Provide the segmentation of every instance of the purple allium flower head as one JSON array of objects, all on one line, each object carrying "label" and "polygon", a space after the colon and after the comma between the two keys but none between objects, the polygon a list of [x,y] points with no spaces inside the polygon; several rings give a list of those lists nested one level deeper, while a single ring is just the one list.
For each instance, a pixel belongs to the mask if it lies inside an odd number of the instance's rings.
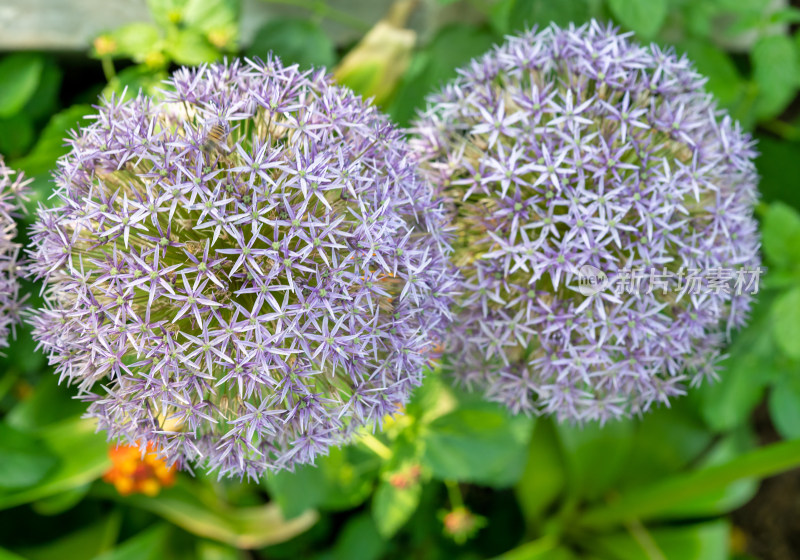
[{"label": "purple allium flower head", "polygon": [[9,335],[15,335],[14,329],[20,318],[21,305],[24,300],[19,291],[19,280],[21,269],[19,258],[20,252],[20,245],[14,241],[17,234],[17,226],[15,220],[24,209],[23,203],[26,199],[30,179],[26,180],[23,173],[17,173],[5,165],[4,158],[0,155],[0,349],[7,347]]},{"label": "purple allium flower head", "polygon": [[77,384],[89,402],[89,413],[115,438],[152,444],[162,455],[184,467],[204,466],[221,474],[259,476],[263,472],[311,462],[361,426],[374,426],[405,402],[412,387],[419,384],[428,353],[445,329],[453,274],[448,268],[445,209],[419,177],[401,133],[363,99],[329,82],[323,71],[302,72],[274,58],[177,70],[160,102],[141,96],[126,103],[113,99],[100,106],[94,122],[77,133],[56,175],[58,206],[40,210],[33,237],[34,272],[46,280],[46,307],[34,315],[35,335],[62,377]]},{"label": "purple allium flower head", "polygon": [[[713,375],[729,330],[745,322],[753,295],[731,289],[697,293],[678,288],[679,275],[696,270],[719,277],[725,269],[736,273],[759,267],[757,226],[752,211],[757,198],[753,143],[703,90],[704,81],[688,60],[656,46],[642,47],[614,29],[594,22],[578,27],[535,30],[509,40],[461,70],[459,77],[430,98],[428,107],[415,124],[413,145],[426,176],[447,197],[457,225],[454,259],[465,277],[449,343],[449,367],[459,381],[485,389],[487,397],[505,403],[514,411],[552,413],[565,420],[600,420],[636,414],[685,391],[684,385]],[[580,269],[605,273],[615,288],[586,293],[580,289]],[[637,290],[619,289],[626,270],[648,274]],[[649,279],[675,274],[668,292]]]}]

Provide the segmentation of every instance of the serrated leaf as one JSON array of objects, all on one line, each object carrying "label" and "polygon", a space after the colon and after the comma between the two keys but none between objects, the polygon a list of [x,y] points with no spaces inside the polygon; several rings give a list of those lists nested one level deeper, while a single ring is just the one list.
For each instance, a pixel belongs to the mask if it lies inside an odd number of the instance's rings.
[{"label": "serrated leaf", "polygon": [[9,117],[20,111],[34,94],[39,84],[44,64],[43,58],[39,55],[28,53],[14,53],[6,56],[0,60],[0,118]]},{"label": "serrated leaf", "polygon": [[612,13],[621,24],[637,33],[643,39],[652,39],[662,27],[667,15],[667,0],[609,0],[608,4]]},{"label": "serrated leaf", "polygon": [[317,66],[328,67],[332,66],[335,60],[335,52],[333,43],[316,22],[304,19],[288,18],[272,19],[259,29],[246,52],[248,57],[257,57],[266,58],[267,54],[271,52],[278,56],[285,65],[298,64],[302,67]]}]

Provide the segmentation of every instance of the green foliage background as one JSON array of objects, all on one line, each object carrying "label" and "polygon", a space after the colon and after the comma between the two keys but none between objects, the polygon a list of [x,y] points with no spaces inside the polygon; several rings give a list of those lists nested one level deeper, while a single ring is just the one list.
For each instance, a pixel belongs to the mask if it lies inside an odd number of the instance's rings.
[{"label": "green foliage background", "polygon": [[[369,28],[354,15],[321,0],[279,0],[304,9],[305,17],[269,20],[248,45],[239,44],[239,23],[244,16],[238,0],[148,0],[152,21],[128,24],[101,35],[91,48],[89,68],[103,69],[79,91],[66,93],[64,57],[24,52],[0,55],[0,149],[10,164],[35,178],[32,205],[48,203],[50,171],[64,151],[63,138],[89,113],[97,95],[155,89],[171,68],[240,55],[263,56],[272,49],[286,62],[337,68],[336,78],[376,100],[400,125],[407,125],[430,91],[456,74],[454,70],[510,33],[534,25],[581,23],[593,17],[613,21],[642,40],[672,46],[693,58],[721,105],[757,137],[763,201],[758,208],[767,272],[750,326],[734,336],[720,381],[639,419],[580,429],[541,418],[512,417],[501,408],[455,390],[433,369],[403,415],[389,421],[383,433],[365,435],[312,466],[270,477],[261,484],[179,474],[177,484],[152,498],[141,495],[123,497],[98,478],[109,468],[108,444],[81,415],[83,405],[71,399],[73,391],[58,384],[24,327],[0,365],[0,560],[255,559],[478,559],[708,560],[774,558],[756,555],[748,527],[735,528],[730,514],[755,497],[761,479],[800,465],[800,120],[795,102],[800,84],[800,9],[787,2],[753,0],[435,0],[469,16],[452,19],[412,47],[395,26],[376,37],[390,48],[377,56],[365,42],[337,48],[323,29],[324,21],[350,26],[369,38]],[[448,535],[443,520],[451,512],[472,512],[476,530]],[[30,285],[34,306],[39,291]]]}]

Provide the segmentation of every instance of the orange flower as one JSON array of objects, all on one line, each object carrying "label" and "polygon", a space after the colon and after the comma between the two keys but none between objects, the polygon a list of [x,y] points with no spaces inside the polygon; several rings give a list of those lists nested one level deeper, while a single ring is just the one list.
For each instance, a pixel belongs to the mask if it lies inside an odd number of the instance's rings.
[{"label": "orange flower", "polygon": [[144,457],[140,448],[136,446],[118,445],[109,449],[109,456],[112,462],[112,467],[103,475],[103,480],[114,485],[118,492],[123,496],[138,492],[151,496],[157,495],[162,487],[167,487],[174,484],[175,468],[167,466],[164,460],[158,457],[149,443]]}]

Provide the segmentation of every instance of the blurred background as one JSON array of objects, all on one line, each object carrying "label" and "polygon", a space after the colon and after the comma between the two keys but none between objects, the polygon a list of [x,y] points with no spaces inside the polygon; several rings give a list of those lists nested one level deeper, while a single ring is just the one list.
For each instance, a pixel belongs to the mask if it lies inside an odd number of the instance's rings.
[{"label": "blurred background", "polygon": [[[369,97],[404,127],[423,104],[425,95],[456,74],[454,70],[510,33],[535,25],[581,23],[595,17],[634,32],[640,41],[670,46],[692,58],[721,105],[758,139],[762,202],[758,207],[766,272],[750,326],[734,336],[720,380],[640,419],[580,429],[541,418],[512,417],[498,407],[452,389],[434,369],[402,415],[388,421],[384,433],[362,437],[312,466],[269,477],[265,482],[231,481],[174,472],[153,456],[109,444],[82,415],[83,405],[71,399],[75,391],[60,385],[24,328],[0,364],[0,560],[277,559],[417,559],[791,560],[800,558],[800,273],[800,103],[800,2],[777,0],[187,0],[0,0],[0,150],[9,165],[34,178],[31,210],[50,195],[49,175],[64,148],[62,139],[90,113],[99,95],[154,90],[174,67],[275,51],[286,63],[326,66],[338,81]],[[31,303],[36,306],[38,287],[30,284]]]}]

